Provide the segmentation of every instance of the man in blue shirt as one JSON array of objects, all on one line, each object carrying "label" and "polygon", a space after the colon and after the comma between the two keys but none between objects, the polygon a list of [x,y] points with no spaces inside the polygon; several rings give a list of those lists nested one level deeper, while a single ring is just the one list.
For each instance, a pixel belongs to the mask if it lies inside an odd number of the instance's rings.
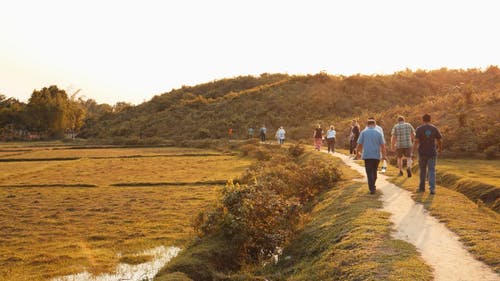
[{"label": "man in blue shirt", "polygon": [[416,134],[414,143],[412,157],[418,148],[419,157],[420,183],[417,192],[425,192],[425,180],[428,172],[430,194],[435,195],[435,168],[437,156],[437,152],[442,150],[442,136],[438,128],[431,124],[431,117],[429,114],[425,114],[422,118],[424,124],[417,128],[415,134]]},{"label": "man in blue shirt", "polygon": [[377,179],[377,172],[381,157],[386,160],[386,150],[385,141],[382,135],[376,128],[376,121],[373,119],[368,119],[367,124],[367,128],[361,132],[357,142],[357,158],[361,157],[365,163],[365,169],[367,176],[368,182],[368,186],[371,194],[374,194],[376,190],[375,184]]}]

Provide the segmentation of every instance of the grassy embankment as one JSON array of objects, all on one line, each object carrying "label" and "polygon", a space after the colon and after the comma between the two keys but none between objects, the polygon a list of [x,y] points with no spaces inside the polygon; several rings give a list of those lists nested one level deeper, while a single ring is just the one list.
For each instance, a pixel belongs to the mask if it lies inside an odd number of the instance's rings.
[{"label": "grassy embankment", "polygon": [[[226,260],[241,258],[230,254],[235,250],[232,244],[221,236],[205,237],[195,242],[169,263],[155,280],[161,281],[184,280],[200,280],[197,274],[205,273],[205,280],[432,280],[432,274],[429,266],[425,264],[414,247],[406,242],[391,238],[391,224],[389,220],[389,214],[381,210],[381,204],[376,195],[369,195],[364,184],[353,182],[352,179],[359,176],[355,172],[345,166],[340,160],[322,153],[307,152],[296,161],[301,165],[305,165],[312,160],[329,163],[342,171],[342,179],[333,186],[329,186],[308,203],[301,216],[300,222],[292,238],[283,245],[283,253],[276,264],[268,260],[266,265],[256,265],[242,264],[238,267],[229,267],[235,263]],[[279,163],[271,163],[271,167],[279,166]]]},{"label": "grassy embankment", "polygon": [[[192,220],[194,214],[215,200],[217,192],[221,185],[216,185],[212,182],[222,182],[240,175],[250,163],[248,159],[222,154],[211,150],[168,148],[144,148],[72,149],[47,145],[35,147],[14,146],[9,144],[0,148],[0,263],[0,280],[47,280],[53,277],[80,272],[86,270],[94,273],[113,272],[118,262],[139,263],[151,257],[136,257],[135,253],[162,245],[184,247],[193,237]],[[76,160],[50,161],[55,158],[77,158]],[[131,187],[117,187],[116,184],[131,184]],[[39,161],[25,161],[44,158],[49,160]],[[10,162],[1,162],[8,158]],[[181,182],[184,186],[175,186]]]},{"label": "grassy embankment", "polygon": [[[437,159],[437,179],[436,196],[431,196],[428,191],[428,184],[426,193],[414,193],[413,197],[415,201],[420,203],[451,230],[457,234],[468,249],[475,257],[489,265],[498,273],[500,273],[500,216],[498,212],[498,206],[500,187],[500,161],[465,159]],[[419,183],[418,169],[414,168],[414,176],[410,178],[397,176],[398,169],[393,167],[388,170],[388,175],[393,177],[390,181],[410,191],[415,192]],[[487,199],[486,204],[482,199]],[[495,208],[497,212],[491,209]]]},{"label": "grassy embankment", "polygon": [[439,159],[438,164],[440,167],[437,172],[437,183],[460,192],[476,203],[483,204],[498,213],[500,212],[500,161],[496,160],[464,159]]}]

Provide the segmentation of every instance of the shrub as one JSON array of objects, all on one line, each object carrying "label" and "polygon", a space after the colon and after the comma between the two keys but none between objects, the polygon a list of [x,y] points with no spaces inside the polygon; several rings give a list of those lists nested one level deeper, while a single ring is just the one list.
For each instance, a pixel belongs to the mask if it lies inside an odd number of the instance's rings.
[{"label": "shrub", "polygon": [[210,138],[211,136],[210,130],[205,128],[200,128],[195,134],[195,139],[203,139]]},{"label": "shrub", "polygon": [[253,144],[244,144],[239,147],[239,148],[242,152],[244,156],[250,156],[262,161],[270,160],[271,158],[271,152],[269,148]]},{"label": "shrub", "polygon": [[258,152],[266,151],[271,156],[269,161],[259,162],[242,176],[241,185],[229,181],[222,191],[219,204],[198,215],[194,223],[195,230],[200,237],[209,237],[221,235],[238,249],[236,255],[240,258],[243,263],[257,263],[270,259],[282,245],[291,238],[298,224],[301,212],[305,203],[309,201],[322,190],[332,187],[340,179],[341,175],[339,171],[327,161],[320,159],[305,160],[300,165],[291,160],[289,153],[272,152],[261,147],[246,145],[242,147],[247,154],[254,154],[258,157]]},{"label": "shrub", "polygon": [[326,188],[333,187],[337,181],[341,179],[341,172],[336,168],[332,165],[323,161],[315,160],[309,160],[301,169],[297,174],[296,181],[298,185],[299,197],[301,202],[306,202],[310,200],[320,191]]},{"label": "shrub", "polygon": [[299,217],[297,203],[258,183],[247,185],[238,185],[231,182],[222,191],[221,205],[206,213],[201,213],[196,220],[195,229],[202,236],[221,234],[234,245],[238,245],[238,256],[248,263],[256,263],[269,258],[274,255],[278,247],[290,238],[292,234]]},{"label": "shrub", "polygon": [[305,148],[301,142],[298,143],[289,147],[288,151],[291,156],[296,158],[300,156],[305,152]]},{"label": "shrub", "polygon": [[486,149],[484,150],[486,159],[487,159],[491,160],[496,159],[497,155],[498,147],[495,145],[491,145],[493,146],[490,146]]},{"label": "shrub", "polygon": [[220,196],[215,205],[198,214],[192,223],[198,237],[190,246],[168,264],[160,273],[161,280],[167,280],[174,272],[183,272],[189,278],[196,280],[261,280],[250,275],[237,275],[231,274],[241,269],[244,265],[261,264],[271,261],[279,251],[295,234],[303,213],[307,211],[306,204],[326,188],[332,188],[342,175],[324,155],[308,154],[294,159],[286,149],[247,144],[241,145],[244,153],[258,157],[260,152],[268,156],[269,161],[258,161],[242,175],[238,183],[229,181],[221,191]]}]

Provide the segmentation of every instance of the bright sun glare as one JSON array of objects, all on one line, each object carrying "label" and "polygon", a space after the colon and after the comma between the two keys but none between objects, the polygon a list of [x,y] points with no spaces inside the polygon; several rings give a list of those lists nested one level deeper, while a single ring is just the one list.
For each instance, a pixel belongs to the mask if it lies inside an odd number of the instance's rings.
[{"label": "bright sun glare", "polygon": [[184,85],[193,85],[217,79],[241,75],[279,72],[293,74],[317,73],[323,71],[333,74],[387,74],[404,69],[469,68],[484,68],[490,65],[500,65],[500,44],[496,34],[500,22],[495,1],[354,1],[195,1],[53,1],[4,1],[0,3],[2,14],[0,18],[0,93],[26,101],[33,90],[54,84],[69,90],[82,89],[81,94],[88,98],[112,104],[118,101],[127,101],[137,104],[149,99],[153,96]]}]

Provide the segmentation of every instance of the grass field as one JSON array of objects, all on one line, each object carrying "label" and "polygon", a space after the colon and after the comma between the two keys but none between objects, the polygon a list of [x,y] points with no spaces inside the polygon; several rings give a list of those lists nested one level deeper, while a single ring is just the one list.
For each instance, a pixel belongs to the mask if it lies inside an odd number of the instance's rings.
[{"label": "grass field", "polygon": [[492,185],[500,187],[500,160],[490,160],[468,159],[439,159],[437,164],[440,170],[455,174],[459,176],[467,179]]},{"label": "grass field", "polygon": [[414,246],[404,241],[395,239],[391,237],[392,228],[388,213],[381,210],[383,203],[367,193],[367,189],[365,183],[353,183],[351,178],[359,178],[359,174],[344,165],[340,159],[333,157],[328,157],[340,167],[344,175],[344,180],[321,196],[296,238],[284,250],[283,257],[290,257],[282,260],[277,264],[265,270],[271,272],[272,280],[413,280],[432,280],[432,270],[423,260]]},{"label": "grass field", "polygon": [[[184,183],[214,181],[223,181],[237,176],[249,165],[249,161],[240,160],[236,161],[234,156],[221,154],[214,151],[165,147],[166,148],[121,148],[99,149],[35,148],[24,153],[13,156],[0,157],[0,186],[53,186],[60,185],[107,186],[119,184],[132,184],[143,185],[182,182]],[[8,153],[13,150],[3,149],[2,153]],[[1,162],[7,158],[9,162]]]},{"label": "grass field", "polygon": [[[238,156],[222,155],[212,150],[169,148],[141,148],[77,149],[37,147],[24,147],[0,146],[0,158],[28,159],[44,158],[49,160],[43,161],[0,162],[0,245],[0,280],[44,280],[85,270],[95,273],[112,272],[119,262],[129,262],[134,253],[162,245],[183,247],[192,237],[191,219],[198,211],[214,201],[220,185],[214,185],[209,181],[223,181],[238,177],[251,162]],[[64,161],[50,161],[50,159],[73,157],[80,159]],[[126,187],[117,187],[113,184],[132,184]],[[179,182],[185,184],[181,186],[170,185]],[[96,187],[77,187],[87,185]]]},{"label": "grass field", "polygon": [[88,148],[88,149],[76,147],[24,147],[12,148],[6,147],[2,148],[0,147],[0,160],[3,158],[16,159],[59,158],[71,157],[90,158],[102,158],[125,157],[139,156],[148,157],[170,156],[192,154],[220,154],[219,152],[211,150],[205,150],[201,151],[198,149],[188,148],[160,147],[153,147],[109,148]]},{"label": "grass field", "polygon": [[[293,238],[284,244],[283,251],[278,263],[270,262],[254,265],[244,265],[235,272],[233,268],[227,269],[228,264],[235,264],[226,261],[231,258],[231,239],[224,236],[205,236],[182,252],[165,267],[154,280],[160,281],[197,280],[212,280],[209,276],[216,280],[272,280],[276,281],[293,280],[406,280],[432,280],[431,268],[423,261],[415,247],[406,242],[392,238],[392,228],[388,213],[381,210],[382,204],[376,196],[367,194],[366,185],[352,180],[361,176],[348,167],[339,158],[309,150],[300,157],[299,164],[304,165],[328,163],[342,171],[342,179],[324,190],[312,201],[300,215],[301,221]],[[271,158],[271,166],[276,167],[282,172],[292,167],[277,158]],[[314,177],[313,173],[305,176]]]},{"label": "grass field", "polygon": [[[166,182],[187,182],[225,180],[238,176],[248,163],[247,161],[234,162],[235,156],[210,156],[192,157],[178,156],[180,157],[130,158],[90,159],[82,159],[71,161],[57,161],[54,165],[53,161],[41,162],[28,162],[32,165],[24,165],[28,172],[24,170],[12,172],[18,163],[8,162],[4,163],[0,162],[0,169],[6,168],[10,173],[5,177],[0,177],[1,185],[51,185],[78,184],[102,186],[109,186],[113,184],[128,183],[145,183],[152,184]],[[47,165],[45,169],[40,169],[40,165]]]},{"label": "grass field", "polygon": [[[496,272],[500,274],[500,215],[477,200],[473,201],[464,194],[466,191],[459,192],[452,187],[448,188],[441,185],[436,185],[436,196],[428,194],[428,184],[426,193],[416,193],[412,196],[416,202],[422,203],[425,208],[459,236],[461,240],[474,255],[480,260],[491,266]],[[474,160],[464,159],[438,159],[436,169],[438,174],[454,174],[459,181],[473,181],[492,185],[498,189],[498,179],[500,178],[499,161]],[[419,183],[417,168],[412,178],[402,177],[397,176],[398,169],[393,166],[388,169],[387,175],[392,176],[392,182],[410,191],[415,192]],[[481,185],[471,185],[475,188],[481,188]]]}]

